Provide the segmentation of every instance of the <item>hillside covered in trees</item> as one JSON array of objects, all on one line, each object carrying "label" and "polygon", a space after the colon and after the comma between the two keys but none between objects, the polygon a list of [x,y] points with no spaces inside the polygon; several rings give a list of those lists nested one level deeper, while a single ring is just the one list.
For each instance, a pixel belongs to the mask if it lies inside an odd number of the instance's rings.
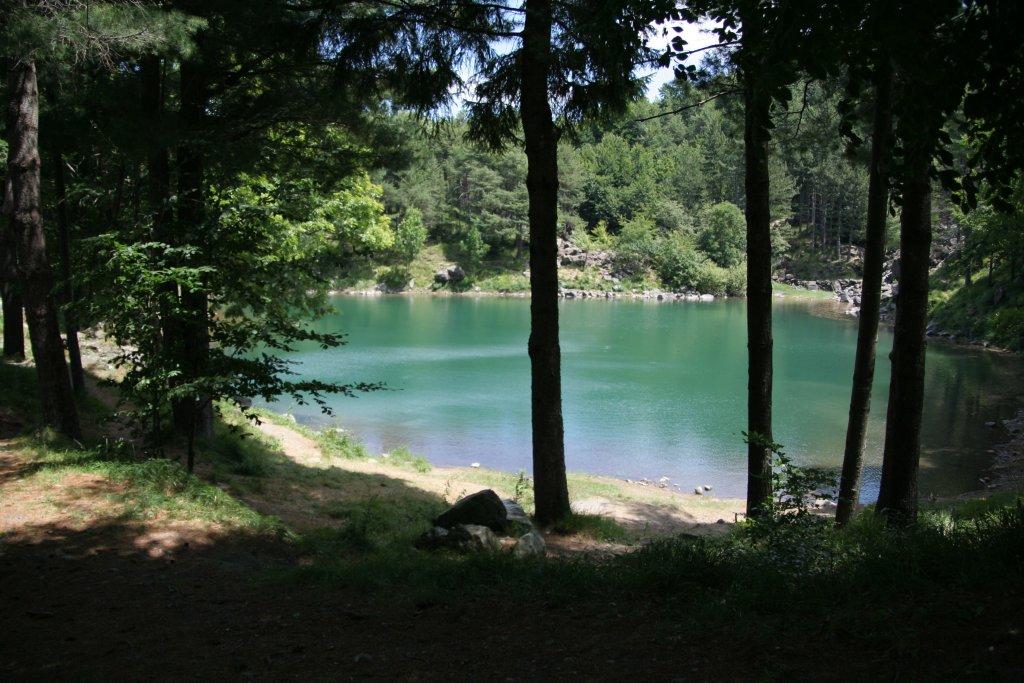
[{"label": "hillside covered in trees", "polygon": [[[3,337],[0,394],[0,673],[5,679],[316,678],[803,678],[839,668],[851,677],[1014,679],[1023,666],[1021,573],[1024,566],[1024,411],[1006,415],[952,381],[943,408],[986,420],[969,460],[984,474],[953,500],[921,490],[921,472],[949,465],[926,451],[930,338],[954,337],[1001,350],[971,350],[988,371],[1024,348],[1024,6],[1010,0],[911,0],[822,3],[808,0],[420,1],[265,0],[0,0],[3,192],[0,261]],[[567,471],[577,377],[563,383],[564,312],[575,294],[665,299],[664,316],[686,313],[685,306],[729,306],[743,356],[725,357],[724,325],[657,341],[678,348],[699,336],[744,375],[725,429],[743,498],[718,497],[709,483],[685,493],[676,482]],[[396,397],[405,387],[371,373],[366,347],[350,355],[339,293],[525,295],[515,381],[495,370],[510,348],[496,332],[469,352],[491,381],[484,396],[445,378],[442,400],[470,424],[496,394],[522,401],[529,471],[447,466],[398,446],[376,453],[347,428],[335,398]],[[800,352],[803,339],[780,329],[777,299],[834,295],[850,307],[827,310],[850,328],[849,354],[830,332],[816,338],[844,374],[835,462],[812,467],[780,442],[781,384],[800,368],[780,363],[776,339]],[[589,361],[629,379],[642,396],[683,357],[671,352],[648,364],[608,353]],[[694,417],[665,407],[615,416],[623,434]],[[400,381],[463,353],[444,329],[450,348],[415,358],[410,345],[392,352],[406,363]],[[472,446],[484,454],[516,427],[511,409]],[[301,420],[273,409],[284,404],[316,407],[325,421]],[[678,460],[711,443],[699,436],[671,441]],[[323,354],[319,375],[292,362],[297,349]],[[617,343],[645,345],[640,328],[617,330]],[[658,93],[647,93],[651,70],[673,73]],[[610,441],[603,445],[623,461],[640,456]],[[1022,395],[1012,385],[1000,398],[1019,411]],[[680,396],[706,389],[690,381],[673,388]],[[416,430],[431,416],[406,416]],[[830,392],[819,376],[800,380]],[[699,410],[726,404],[710,395]]]}]

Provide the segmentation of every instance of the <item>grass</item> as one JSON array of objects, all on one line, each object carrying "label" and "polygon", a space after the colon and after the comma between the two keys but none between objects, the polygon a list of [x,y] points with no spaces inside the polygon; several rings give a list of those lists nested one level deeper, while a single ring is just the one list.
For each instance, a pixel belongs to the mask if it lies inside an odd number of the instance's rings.
[{"label": "grass", "polygon": [[382,454],[381,459],[388,464],[411,469],[421,473],[426,473],[431,471],[432,467],[428,460],[423,456],[412,453],[407,447],[402,446],[393,450],[389,453]]},{"label": "grass", "polygon": [[402,499],[391,498],[385,499],[375,498],[359,501],[335,501],[324,505],[323,514],[344,524],[339,527],[324,527],[297,536],[297,548],[304,554],[321,560],[332,561],[336,558],[381,551],[410,548],[415,538],[430,528],[430,521],[445,509],[444,503],[426,498],[407,497]]},{"label": "grass", "polygon": [[112,442],[85,448],[56,437],[45,431],[36,435],[18,438],[14,446],[31,457],[27,475],[48,482],[56,482],[71,474],[92,474],[101,476],[121,487],[120,491],[112,495],[112,500],[120,506],[122,518],[140,520],[162,517],[184,520],[201,520],[255,533],[282,533],[284,527],[274,518],[261,515],[214,485],[188,473],[180,463],[161,458],[139,458],[122,442]]},{"label": "grass", "polygon": [[962,274],[955,271],[945,263],[931,277],[929,297],[929,313],[940,329],[960,336],[987,341],[1000,347],[1018,351],[1024,350],[1024,285],[1010,273],[1008,267],[997,267],[990,278],[987,269],[979,269],[973,276],[971,285],[966,285]]},{"label": "grass", "polygon": [[[445,600],[467,594],[490,594],[513,600],[543,598],[548,601],[632,598],[708,603],[746,613],[785,614],[787,620],[828,619],[844,614],[855,625],[863,615],[882,617],[888,607],[925,611],[948,601],[950,610],[963,608],[959,596],[998,585],[1017,586],[1024,557],[1024,508],[1019,499],[1013,505],[996,505],[970,515],[926,515],[917,527],[903,532],[885,530],[868,514],[843,530],[814,519],[762,527],[743,525],[735,535],[715,539],[686,537],[654,540],[635,551],[600,562],[587,558],[517,561],[505,555],[452,556],[422,553],[396,546],[378,546],[378,552],[370,555],[321,554],[322,561],[267,576],[269,582],[336,584],[410,600],[429,599]],[[615,538],[620,532],[599,520],[578,516],[566,524]]]},{"label": "grass", "polygon": [[635,539],[635,535],[630,533],[627,529],[613,519],[598,515],[584,514],[574,514],[553,528],[554,532],[566,535],[577,535],[602,541],[626,543]]}]

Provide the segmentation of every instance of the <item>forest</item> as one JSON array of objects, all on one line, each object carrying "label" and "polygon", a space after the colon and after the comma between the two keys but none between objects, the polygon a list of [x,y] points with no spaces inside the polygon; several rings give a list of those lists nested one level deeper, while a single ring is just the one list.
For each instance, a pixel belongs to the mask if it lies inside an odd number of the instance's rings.
[{"label": "forest", "polygon": [[[1024,569],[1024,365],[1024,6],[1012,0],[685,0],[264,0],[0,0],[2,215],[0,219],[0,603],[0,675],[9,680],[240,678],[548,679],[809,678],[824,670],[851,677],[1016,679],[1024,666],[1021,577]],[[728,395],[709,377],[739,368]],[[680,430],[654,440],[653,418]],[[703,358],[685,356],[698,328]]]}]

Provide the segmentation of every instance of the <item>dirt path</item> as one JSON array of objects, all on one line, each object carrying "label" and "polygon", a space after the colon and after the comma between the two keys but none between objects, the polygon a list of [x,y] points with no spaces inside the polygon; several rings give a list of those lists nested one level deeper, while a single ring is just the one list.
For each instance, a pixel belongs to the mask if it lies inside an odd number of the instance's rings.
[{"label": "dirt path", "polygon": [[[628,483],[610,478],[590,478],[612,491],[611,495],[592,495],[574,500],[573,507],[577,513],[611,518],[628,529],[653,535],[680,533],[713,534],[723,532],[743,508],[742,501],[728,499],[724,500],[681,494],[667,489]],[[257,427],[263,434],[279,443],[283,454],[301,466],[321,469],[334,468],[353,473],[396,480],[408,487],[450,502],[459,496],[471,494],[486,488],[495,488],[501,496],[511,496],[513,492],[491,483],[485,484],[479,481],[480,470],[469,468],[436,467],[427,472],[420,472],[407,468],[388,464],[378,459],[326,459],[317,444],[311,439],[284,425],[264,421]]]}]

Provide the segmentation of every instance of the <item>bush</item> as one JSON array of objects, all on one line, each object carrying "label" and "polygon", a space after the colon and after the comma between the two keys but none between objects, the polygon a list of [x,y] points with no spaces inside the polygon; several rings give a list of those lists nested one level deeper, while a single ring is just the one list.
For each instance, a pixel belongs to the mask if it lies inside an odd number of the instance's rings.
[{"label": "bush", "polygon": [[615,258],[615,265],[621,271],[628,274],[640,274],[652,267],[656,261],[660,245],[656,228],[652,221],[644,217],[637,217],[624,224],[617,241],[617,252]]},{"label": "bush", "polygon": [[989,322],[991,333],[991,338],[1000,346],[1019,351],[1024,349],[1024,310],[1017,308],[1004,308],[996,311],[990,315]]},{"label": "bush", "polygon": [[745,250],[746,226],[742,210],[734,204],[727,202],[721,202],[704,210],[701,215],[701,225],[698,237],[698,247],[718,265],[725,268],[736,266],[742,261]]},{"label": "bush", "polygon": [[428,236],[428,230],[423,221],[421,212],[415,208],[409,208],[403,218],[398,224],[394,231],[394,244],[392,248],[395,257],[406,263],[412,261],[418,254],[425,244]]},{"label": "bush", "polygon": [[730,296],[745,296],[746,292],[747,279],[746,266],[744,262],[725,271],[725,283],[726,293]]},{"label": "bush", "polygon": [[484,241],[480,231],[476,226],[469,226],[466,231],[458,246],[463,257],[463,261],[470,265],[478,265],[482,259],[486,256],[490,249],[489,245]]},{"label": "bush", "polygon": [[378,277],[378,281],[387,286],[389,290],[396,291],[405,289],[413,278],[410,269],[406,266],[400,265],[387,268],[381,271]]},{"label": "bush", "polygon": [[701,293],[721,296],[727,294],[727,270],[719,267],[711,263],[706,262],[702,263],[696,274],[692,287]]},{"label": "bush", "polygon": [[676,234],[663,241],[658,252],[655,268],[660,279],[667,286],[675,290],[694,287],[700,272],[704,265],[702,256],[695,250],[691,242],[682,235]]}]

